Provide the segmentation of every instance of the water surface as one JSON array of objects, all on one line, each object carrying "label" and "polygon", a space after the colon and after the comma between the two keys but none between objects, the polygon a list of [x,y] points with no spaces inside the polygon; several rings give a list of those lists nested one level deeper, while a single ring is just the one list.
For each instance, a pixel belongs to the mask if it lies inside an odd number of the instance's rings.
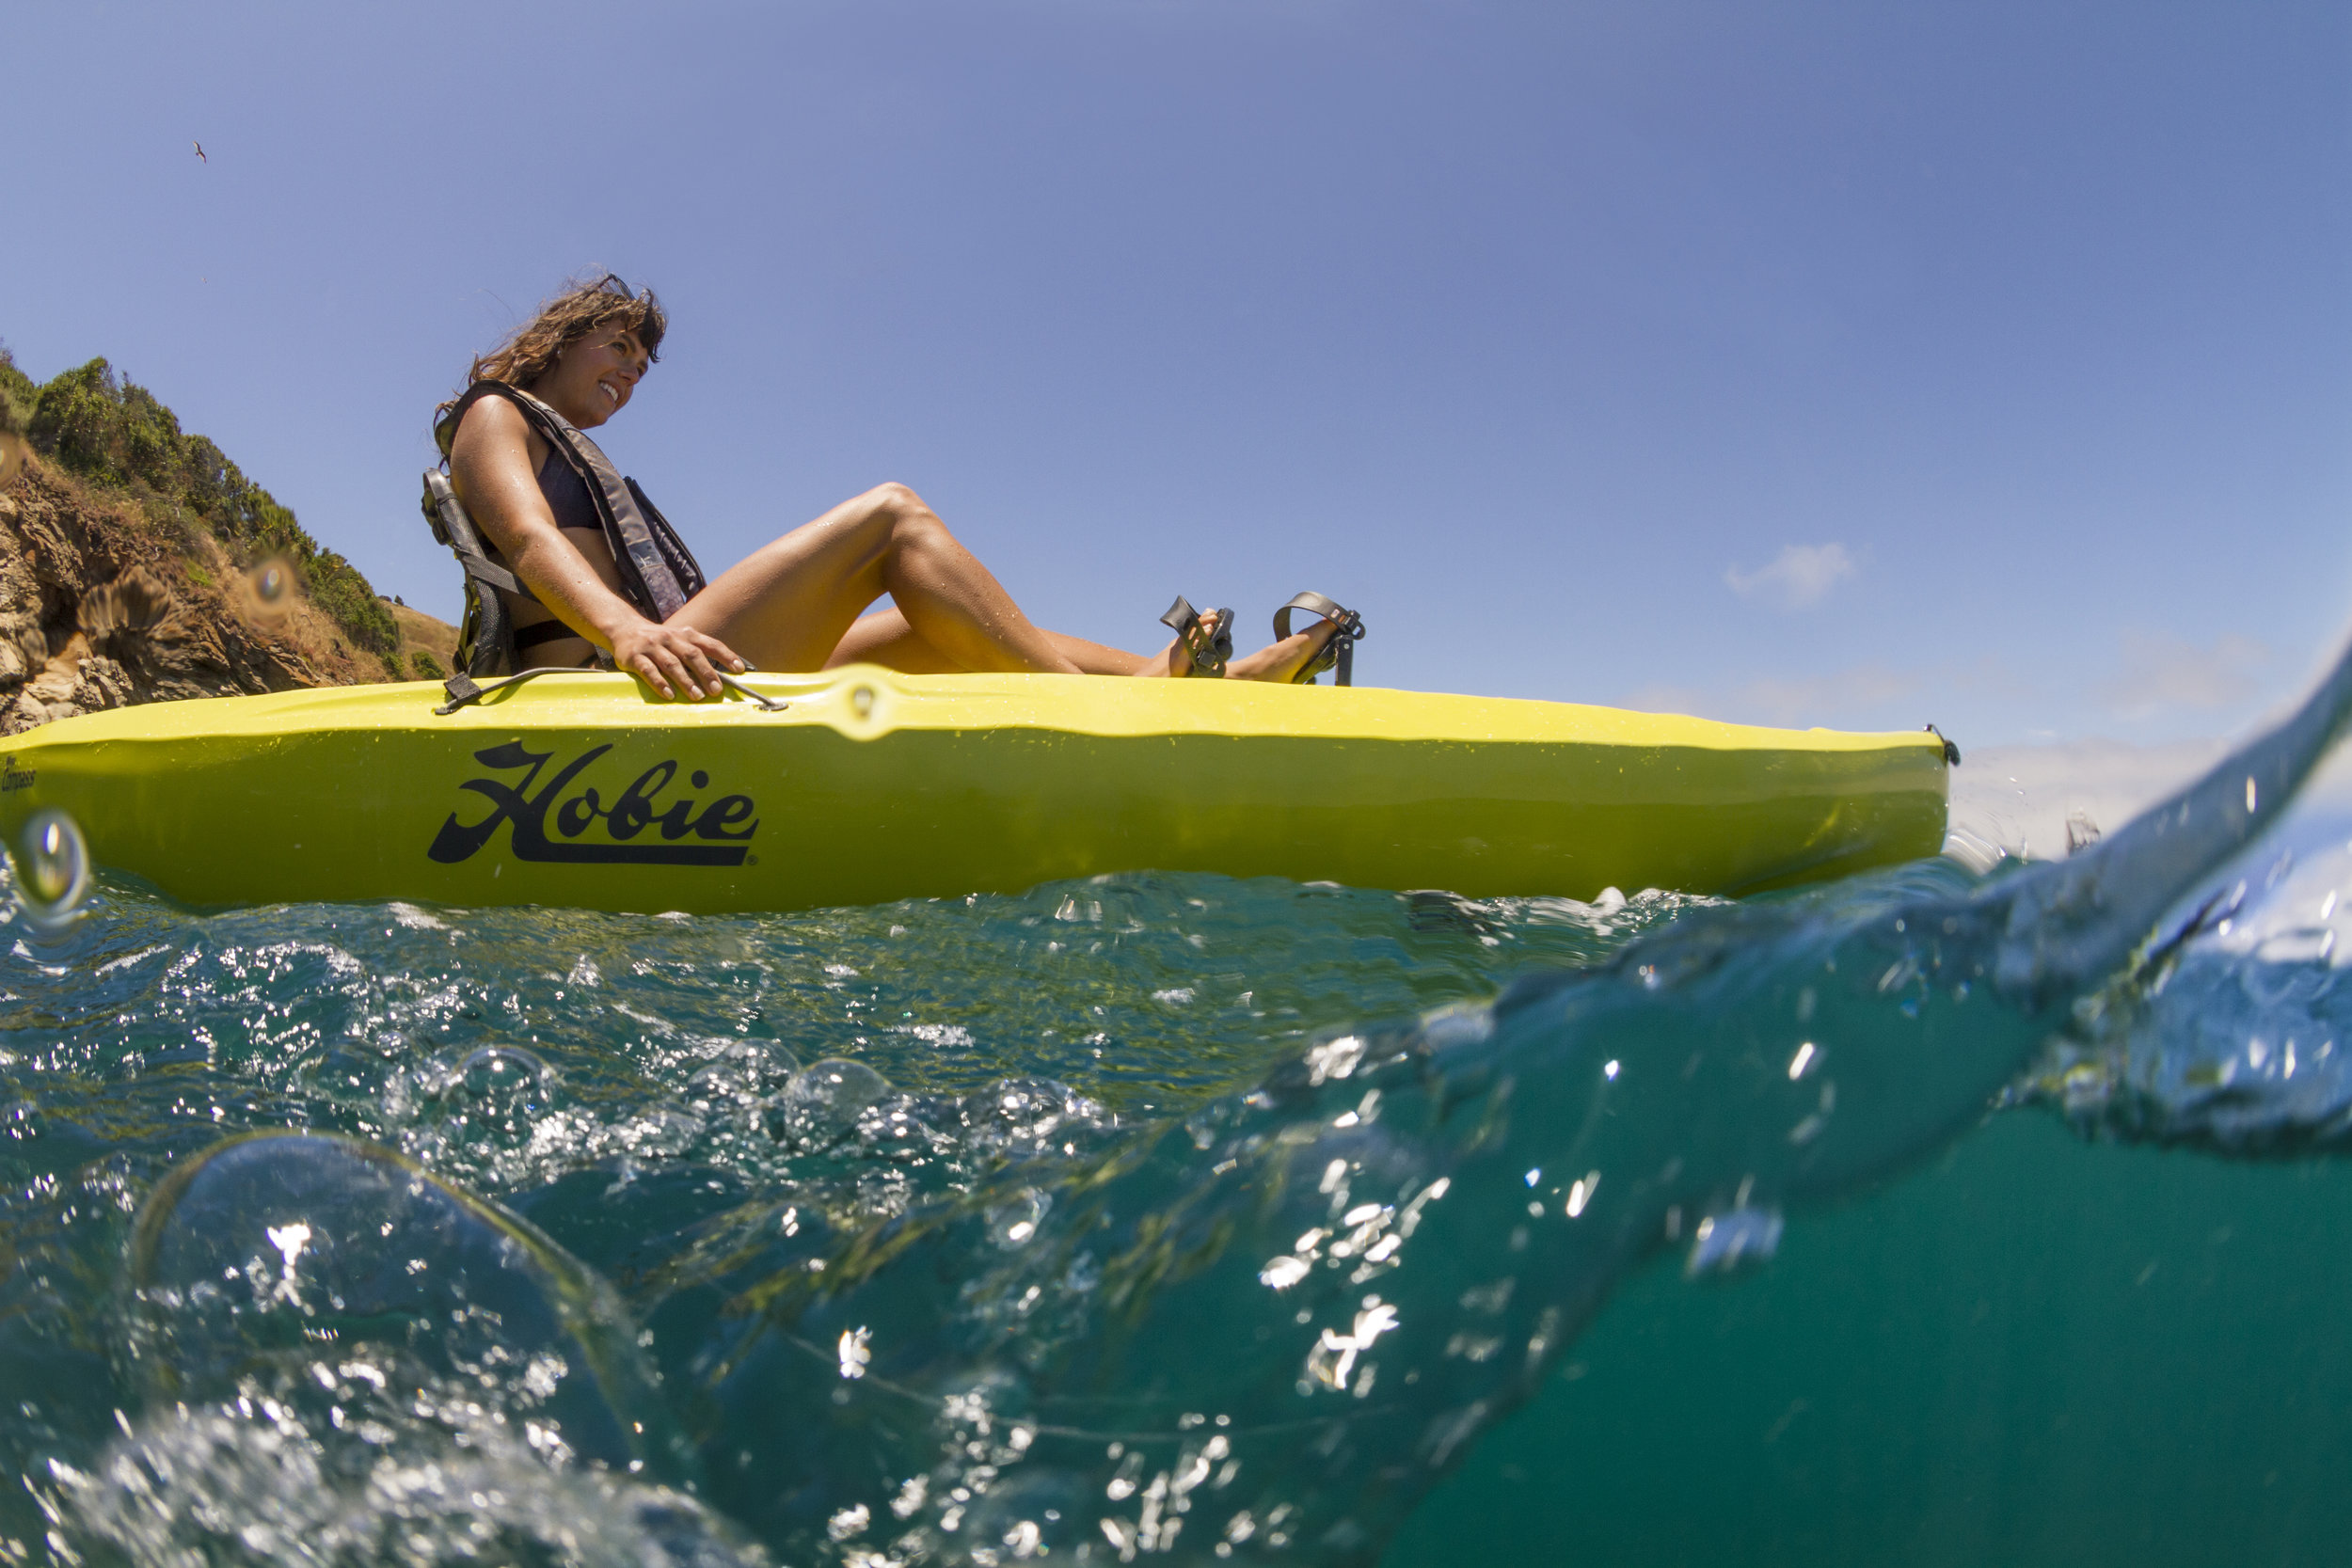
[{"label": "water surface", "polygon": [[2350,1272],[2337,948],[2352,820],[2310,809],[2251,854],[2175,891],[2217,903],[2190,940],[2125,981],[1994,994],[1997,954],[2058,948],[2064,916],[2002,904],[2018,870],[1943,862],[1740,907],[1672,895],[1505,901],[1144,873],[996,896],[754,918],[315,905],[200,914],[117,879],[62,932],[8,914],[0,1006],[0,1553],[133,1561],[891,1561],[1136,1560],[1745,1562],[2328,1560],[2352,1457],[2352,1360],[2335,1325]]}]

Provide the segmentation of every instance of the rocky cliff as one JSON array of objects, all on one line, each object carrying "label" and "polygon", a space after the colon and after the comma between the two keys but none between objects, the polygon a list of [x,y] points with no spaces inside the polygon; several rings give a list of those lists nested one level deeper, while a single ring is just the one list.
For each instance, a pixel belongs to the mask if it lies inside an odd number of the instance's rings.
[{"label": "rocky cliff", "polygon": [[53,719],[140,702],[440,675],[453,657],[455,629],[433,617],[380,600],[350,563],[319,546],[284,510],[201,437],[183,435],[167,408],[98,361],[36,387],[0,349],[0,734],[11,734]]}]

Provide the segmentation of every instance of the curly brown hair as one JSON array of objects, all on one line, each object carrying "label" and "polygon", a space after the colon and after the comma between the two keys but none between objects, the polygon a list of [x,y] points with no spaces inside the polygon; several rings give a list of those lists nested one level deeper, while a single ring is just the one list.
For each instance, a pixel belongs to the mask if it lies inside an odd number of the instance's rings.
[{"label": "curly brown hair", "polygon": [[[659,347],[666,329],[666,315],[651,288],[633,291],[617,275],[607,273],[593,280],[575,278],[540,307],[534,317],[486,355],[475,356],[469,370],[468,386],[490,379],[528,390],[551,370],[564,351],[592,333],[614,324],[625,324],[637,338],[651,363],[660,361]],[[459,399],[455,396],[436,407],[436,436],[445,452],[455,432],[443,429]]]}]

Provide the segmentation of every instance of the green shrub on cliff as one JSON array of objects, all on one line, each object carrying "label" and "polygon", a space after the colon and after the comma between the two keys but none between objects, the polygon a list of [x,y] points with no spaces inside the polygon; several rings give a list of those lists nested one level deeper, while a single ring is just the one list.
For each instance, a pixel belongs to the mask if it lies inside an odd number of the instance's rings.
[{"label": "green shrub on cliff", "polygon": [[128,492],[157,523],[206,531],[246,565],[278,554],[298,562],[309,596],[360,647],[384,655],[399,647],[398,627],[363,576],[338,553],[324,549],[301,528],[294,513],[250,481],[205,436],[184,434],[172,411],[144,388],[118,376],[104,358],[94,359],[38,386],[18,370],[5,347],[0,347],[0,396],[13,405],[35,449],[82,478]]},{"label": "green shrub on cliff", "polygon": [[15,365],[12,356],[4,343],[0,343],[0,428],[20,433],[29,421],[38,397],[38,387]]}]

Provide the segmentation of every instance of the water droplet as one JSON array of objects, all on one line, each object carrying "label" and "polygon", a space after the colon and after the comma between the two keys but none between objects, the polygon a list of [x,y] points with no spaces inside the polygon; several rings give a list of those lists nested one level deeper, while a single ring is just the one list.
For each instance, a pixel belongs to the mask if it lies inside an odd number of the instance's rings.
[{"label": "water droplet", "polygon": [[33,925],[43,929],[59,928],[78,918],[89,884],[89,856],[84,837],[71,816],[53,807],[33,812],[20,836],[13,862],[21,908]]},{"label": "water droplet", "polygon": [[265,624],[279,622],[292,612],[299,597],[298,565],[287,556],[275,556],[257,563],[246,576],[241,595],[242,607],[248,618]]}]

